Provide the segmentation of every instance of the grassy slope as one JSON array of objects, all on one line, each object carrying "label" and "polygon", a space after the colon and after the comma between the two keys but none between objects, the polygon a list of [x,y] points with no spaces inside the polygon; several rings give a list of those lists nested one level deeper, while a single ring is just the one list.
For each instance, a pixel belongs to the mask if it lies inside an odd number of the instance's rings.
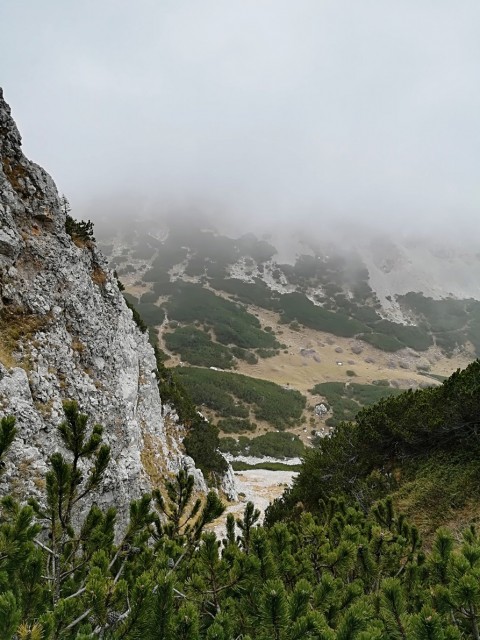
[{"label": "grassy slope", "polygon": [[356,423],[342,423],[331,437],[320,442],[317,449],[311,451],[290,495],[285,497],[290,509],[297,501],[314,510],[320,501],[337,494],[345,494],[349,500],[359,500],[365,507],[388,494],[392,495],[396,504],[414,521],[427,537],[442,523],[454,523],[461,529],[466,522],[480,520],[479,468],[480,442],[478,427],[480,420],[480,361],[476,360],[463,371],[455,373],[439,387],[405,393],[382,401],[358,413]]}]

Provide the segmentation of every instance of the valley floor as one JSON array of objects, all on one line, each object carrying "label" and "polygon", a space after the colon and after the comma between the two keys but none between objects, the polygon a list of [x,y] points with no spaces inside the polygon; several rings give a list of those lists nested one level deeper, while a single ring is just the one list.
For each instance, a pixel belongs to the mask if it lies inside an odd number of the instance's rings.
[{"label": "valley floor", "polygon": [[260,520],[263,521],[264,514],[265,510],[271,501],[281,496],[287,487],[289,487],[297,473],[288,471],[271,471],[263,469],[252,469],[254,470],[239,471],[234,473],[237,488],[239,495],[239,500],[228,505],[223,515],[208,527],[212,530],[221,538],[225,535],[225,525],[227,514],[231,513],[237,518],[241,518],[247,502],[250,501],[254,503],[256,508],[260,510],[261,514]]},{"label": "valley floor", "polygon": [[[324,434],[328,431],[322,418],[316,417],[314,426],[309,420],[313,407],[325,399],[309,391],[318,383],[337,381],[371,384],[379,380],[387,380],[391,386],[401,389],[424,387],[437,383],[439,378],[450,376],[457,368],[464,368],[476,358],[473,352],[465,351],[447,358],[438,347],[433,347],[423,352],[417,352],[411,349],[403,349],[394,353],[382,351],[363,341],[345,338],[303,327],[297,332],[288,325],[280,323],[280,316],[274,312],[250,305],[247,310],[258,318],[263,328],[271,327],[280,342],[287,347],[277,355],[269,358],[260,358],[256,364],[249,364],[239,359],[235,371],[244,375],[274,382],[282,386],[297,390],[306,396],[309,407],[304,415],[308,420],[304,424],[288,430],[299,436],[306,445],[310,444],[312,427]],[[169,352],[163,339],[163,333],[167,326],[158,327],[158,335],[162,348],[171,356],[166,366],[177,366],[182,363],[178,356]],[[258,426],[256,434],[260,434],[273,429],[268,424],[255,420]]]}]

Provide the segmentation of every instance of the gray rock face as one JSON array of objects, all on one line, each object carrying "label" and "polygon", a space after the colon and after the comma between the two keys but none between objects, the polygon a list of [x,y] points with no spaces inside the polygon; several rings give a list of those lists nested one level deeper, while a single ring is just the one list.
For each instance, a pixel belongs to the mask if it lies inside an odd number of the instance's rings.
[{"label": "gray rock face", "polygon": [[328,408],[327,407],[324,403],[318,403],[317,405],[316,403],[314,410],[315,414],[319,417],[321,417],[325,416],[328,412]]},{"label": "gray rock face", "polygon": [[[104,258],[91,242],[73,242],[65,230],[65,218],[54,182],[43,169],[27,160],[21,151],[21,138],[0,89],[0,361],[0,415],[16,415],[18,432],[0,488],[39,494],[44,485],[45,461],[54,450],[61,449],[55,429],[63,417],[62,400],[77,399],[82,411],[91,416],[91,422],[104,425],[104,438],[113,451],[102,494],[96,498],[100,505],[115,505],[124,516],[131,500],[150,490],[167,471],[175,472],[183,462],[180,427],[166,432],[165,417],[154,373],[156,366],[153,350],[136,326]],[[203,476],[196,469],[197,488],[206,490]]]}]

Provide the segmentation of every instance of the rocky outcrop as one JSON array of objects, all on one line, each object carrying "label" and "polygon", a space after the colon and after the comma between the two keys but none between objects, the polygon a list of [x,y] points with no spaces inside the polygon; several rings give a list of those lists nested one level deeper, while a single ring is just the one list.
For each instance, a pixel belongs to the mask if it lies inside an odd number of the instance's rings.
[{"label": "rocky outcrop", "polygon": [[[54,182],[42,168],[26,159],[21,150],[21,138],[0,91],[0,415],[15,414],[19,432],[1,480],[3,487],[31,494],[40,493],[44,485],[45,461],[52,451],[60,448],[55,428],[62,419],[62,401],[67,398],[77,400],[82,411],[104,426],[104,437],[113,452],[102,494],[96,498],[100,504],[114,504],[124,513],[130,501],[153,487],[166,472],[173,472],[185,461],[181,451],[181,426],[167,433],[162,407],[155,376],[156,365],[153,351],[145,336],[136,326],[105,260],[91,241],[78,239],[75,243],[65,230],[65,215]],[[196,472],[197,487],[206,490],[202,475]]]}]

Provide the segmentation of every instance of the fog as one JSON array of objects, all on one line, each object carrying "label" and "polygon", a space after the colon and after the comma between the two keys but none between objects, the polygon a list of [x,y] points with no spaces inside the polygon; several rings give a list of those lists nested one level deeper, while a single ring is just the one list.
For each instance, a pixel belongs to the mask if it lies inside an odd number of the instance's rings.
[{"label": "fog", "polygon": [[0,81],[24,140],[24,153],[51,172],[60,191],[68,195],[76,217],[106,218],[120,214],[160,215],[190,211],[215,215],[224,225],[268,227],[289,220],[306,221],[319,231],[329,220],[386,230],[416,232],[435,228],[446,234],[475,234],[480,206],[480,6],[477,0],[140,0],[84,0],[75,3],[58,0],[3,0],[0,6]]}]

